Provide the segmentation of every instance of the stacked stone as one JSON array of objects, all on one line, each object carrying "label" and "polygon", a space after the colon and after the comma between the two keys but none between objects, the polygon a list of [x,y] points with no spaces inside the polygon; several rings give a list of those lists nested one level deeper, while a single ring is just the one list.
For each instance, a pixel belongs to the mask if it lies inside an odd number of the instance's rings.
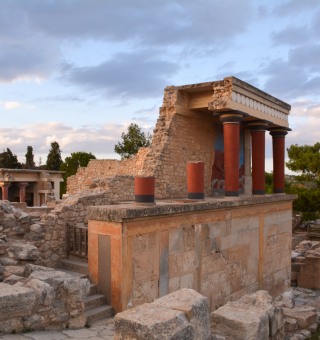
[{"label": "stacked stone", "polygon": [[0,283],[0,331],[5,333],[22,332],[33,330],[48,329],[77,328],[84,327],[86,320],[84,313],[84,301],[90,289],[90,282],[86,279],[81,279],[72,277],[68,274],[49,268],[29,264],[15,271],[15,274],[7,274],[4,278],[4,282]]}]

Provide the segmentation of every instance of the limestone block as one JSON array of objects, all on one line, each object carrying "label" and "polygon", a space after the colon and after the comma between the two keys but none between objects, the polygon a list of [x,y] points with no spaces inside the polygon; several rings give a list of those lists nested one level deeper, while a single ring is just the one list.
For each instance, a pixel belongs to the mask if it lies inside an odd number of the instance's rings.
[{"label": "limestone block", "polygon": [[30,231],[34,233],[38,233],[37,234],[42,232],[43,229],[41,225],[37,223],[33,224],[30,227]]},{"label": "limestone block", "polygon": [[211,333],[224,336],[228,339],[241,339],[243,340],[250,339],[268,340],[270,331],[269,328],[269,315],[275,310],[271,303],[272,299],[268,293],[264,291],[259,291],[251,295],[245,295],[239,301],[229,302],[212,313],[211,314]]},{"label": "limestone block", "polygon": [[23,266],[5,266],[4,278],[6,279],[7,278],[12,275],[14,275],[23,276],[24,268]]},{"label": "limestone block", "polygon": [[25,224],[30,223],[31,219],[31,218],[29,214],[25,212],[21,212],[20,216],[18,218],[18,222],[21,224]]},{"label": "limestone block", "polygon": [[155,304],[170,308],[176,310],[184,312],[189,322],[193,325],[195,338],[200,340],[204,339],[208,339],[210,332],[210,326],[209,317],[210,309],[208,299],[194,290],[190,289],[182,289],[158,299],[153,302]]},{"label": "limestone block", "polygon": [[285,317],[283,321],[284,321],[284,327],[286,332],[292,332],[299,329],[297,328],[299,328],[297,320],[293,318],[287,317]]},{"label": "limestone block", "polygon": [[50,320],[41,315],[37,314],[34,314],[29,317],[25,318],[24,319],[24,328],[26,329],[30,329],[34,330],[41,329],[45,327],[49,324]]},{"label": "limestone block", "polygon": [[36,279],[29,279],[25,284],[25,286],[30,288],[34,290],[37,300],[38,304],[42,305],[47,306],[51,305],[52,302],[55,297],[55,293],[53,289],[50,285],[43,281]]},{"label": "limestone block", "polygon": [[17,332],[21,332],[23,329],[23,323],[21,319],[22,318],[12,318],[14,319],[2,320],[0,322],[0,333],[6,333]]},{"label": "limestone block", "polygon": [[290,288],[283,293],[277,297],[275,299],[273,303],[274,306],[282,307],[293,308],[295,305],[294,294],[293,289]]},{"label": "limestone block", "polygon": [[10,266],[8,265],[14,266],[18,264],[18,260],[17,262],[16,260],[5,257],[1,258],[0,259],[0,264],[4,266]]},{"label": "limestone block", "polygon": [[316,308],[308,306],[300,305],[301,306],[296,306],[293,308],[283,308],[283,312],[285,317],[288,317],[296,319],[298,323],[299,328],[302,329],[306,329],[312,324],[317,322],[317,315]]},{"label": "limestone block", "polygon": [[32,310],[35,305],[36,300],[34,291],[30,288],[19,286],[19,284],[11,285],[4,283],[0,283],[0,320],[5,320],[22,316],[27,316],[32,314]]},{"label": "limestone block", "polygon": [[22,276],[20,276],[18,275],[13,274],[11,275],[4,280],[5,283],[12,285],[18,282],[24,282],[22,281],[27,280]]},{"label": "limestone block", "polygon": [[13,258],[19,260],[26,260],[33,261],[37,260],[40,255],[38,248],[30,244],[24,243],[19,243],[17,242],[12,244],[11,245],[7,250],[7,253],[10,258]]},{"label": "limestone block", "polygon": [[79,303],[83,302],[85,298],[88,294],[90,290],[90,283],[88,279],[76,278],[65,278],[63,284],[63,289],[65,290],[67,297],[67,302],[71,304],[74,303]]},{"label": "limestone block", "polygon": [[15,214],[5,214],[3,220],[2,224],[4,228],[5,229],[12,228],[16,226],[17,225],[17,221],[14,215]]},{"label": "limestone block", "polygon": [[184,313],[180,311],[168,308],[155,304],[144,304],[139,306],[117,314],[115,317],[115,332],[114,339],[117,340],[124,339],[128,340],[132,339],[147,340],[155,340],[178,339],[191,340],[195,339],[193,326],[189,323]]}]

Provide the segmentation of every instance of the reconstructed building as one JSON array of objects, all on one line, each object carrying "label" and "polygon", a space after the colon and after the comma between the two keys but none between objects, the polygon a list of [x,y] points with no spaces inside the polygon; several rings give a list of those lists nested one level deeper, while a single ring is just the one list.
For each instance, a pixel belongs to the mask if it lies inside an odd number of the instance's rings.
[{"label": "reconstructed building", "polygon": [[[290,286],[291,260],[292,201],[296,197],[284,194],[285,137],[289,130],[288,119],[290,105],[234,77],[229,77],[219,81],[180,86],[170,86],[165,89],[163,103],[155,129],[151,146],[142,150],[132,159],[122,161],[110,160],[91,160],[87,168],[79,170],[68,182],[68,193],[99,187],[114,192],[112,177],[117,179],[117,195],[111,202],[121,202],[121,192],[126,193],[133,188],[134,177],[155,177],[155,205],[141,205],[134,203],[88,207],[88,262],[91,279],[98,284],[99,290],[104,293],[117,312],[155,299],[182,288],[192,288],[209,298],[211,308],[215,309],[227,302],[263,288],[275,296]],[[265,196],[265,147],[266,131],[271,134],[273,149],[274,194]],[[200,171],[190,175],[190,182],[202,184],[189,195],[189,164],[199,164]],[[136,196],[150,198],[151,194],[148,184],[144,193],[136,190]]]},{"label": "reconstructed building", "polygon": [[46,205],[49,196],[53,196],[56,200],[60,200],[60,183],[64,181],[62,177],[63,173],[59,171],[39,170],[15,169],[10,169],[0,168],[0,185],[1,189],[0,194],[0,199],[4,200],[8,200],[12,202],[26,202],[28,206],[39,206]]}]

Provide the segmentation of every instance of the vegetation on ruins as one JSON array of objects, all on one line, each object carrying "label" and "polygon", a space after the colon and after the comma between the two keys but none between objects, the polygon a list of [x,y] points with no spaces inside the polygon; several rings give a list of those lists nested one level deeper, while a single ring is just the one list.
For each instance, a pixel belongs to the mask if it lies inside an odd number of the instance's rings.
[{"label": "vegetation on ruins", "polygon": [[96,158],[92,153],[82,152],[75,152],[70,154],[70,156],[65,158],[65,160],[60,166],[60,170],[65,172],[63,176],[64,180],[64,181],[61,185],[61,194],[64,194],[66,191],[67,178],[70,176],[75,175],[79,167],[86,167],[91,159],[96,159]]},{"label": "vegetation on ruins", "polygon": [[35,167],[34,156],[33,151],[33,147],[31,146],[27,146],[27,151],[25,155],[26,161],[26,162],[24,166],[27,169],[34,169]]},{"label": "vegetation on ruins", "polygon": [[21,163],[18,162],[17,156],[13,154],[11,150],[8,147],[5,152],[5,150],[1,153],[0,154],[0,168],[4,168],[17,169],[21,168]]},{"label": "vegetation on ruins", "polygon": [[47,157],[46,168],[48,170],[59,170],[62,163],[61,152],[58,142],[54,141],[52,142],[51,143],[51,149],[50,149]]},{"label": "vegetation on ruins", "polygon": [[300,146],[296,144],[291,146],[287,149],[289,158],[289,160],[286,165],[290,170],[300,173],[295,179],[295,183],[290,186],[289,192],[294,193],[298,195],[298,199],[294,201],[293,206],[294,210],[302,212],[302,220],[315,220],[320,218],[320,142],[313,145],[304,145]]},{"label": "vegetation on ruins", "polygon": [[151,135],[149,134],[146,135],[137,124],[131,123],[128,128],[127,134],[123,132],[121,136],[123,142],[119,142],[114,146],[114,151],[121,156],[121,159],[126,159],[130,158],[138,152],[141,147],[149,147],[151,139]]}]

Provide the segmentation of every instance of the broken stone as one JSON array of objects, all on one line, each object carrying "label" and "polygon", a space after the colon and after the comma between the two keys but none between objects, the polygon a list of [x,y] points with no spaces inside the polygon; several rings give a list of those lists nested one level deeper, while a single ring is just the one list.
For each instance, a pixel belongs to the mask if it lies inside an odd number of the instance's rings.
[{"label": "broken stone", "polygon": [[153,303],[176,310],[184,312],[188,320],[193,325],[194,329],[195,338],[200,340],[208,339],[210,332],[210,323],[209,316],[210,310],[209,306],[208,299],[199,293],[191,289],[182,289],[172,293],[156,300]]},{"label": "broken stone", "polygon": [[49,272],[48,271],[52,272],[55,270],[52,268],[47,267],[31,264],[27,264],[24,269],[24,275],[25,277],[29,277],[31,273],[39,271]]},{"label": "broken stone", "polygon": [[144,304],[117,314],[115,317],[115,333],[114,338],[115,340],[134,339],[153,340],[176,339],[192,340],[195,339],[194,334],[194,328],[188,321],[184,313],[180,311],[164,307],[153,303],[154,304]]},{"label": "broken stone", "polygon": [[11,275],[4,280],[5,283],[12,285],[18,282],[21,282],[25,280],[25,278],[21,276],[13,274]]},{"label": "broken stone", "polygon": [[7,258],[0,258],[0,264],[6,266],[11,265],[13,266],[18,264],[18,261],[17,261],[13,259]]},{"label": "broken stone", "polygon": [[294,297],[294,293],[292,289],[289,289],[277,297],[275,299],[273,303],[274,306],[282,307],[293,308],[295,305]]},{"label": "broken stone", "polygon": [[53,288],[50,285],[43,281],[36,279],[29,279],[25,284],[25,286],[30,288],[34,290],[37,300],[37,302],[41,305],[47,306],[51,305],[51,304],[55,297],[55,293]]},{"label": "broken stone", "polygon": [[220,335],[226,337],[226,339],[258,339],[265,340],[269,339],[269,317],[270,313],[274,312],[274,308],[271,303],[273,298],[264,291],[259,291],[251,295],[246,295],[234,302],[230,302],[211,313],[211,330],[212,334]]},{"label": "broken stone", "polygon": [[285,317],[284,320],[284,328],[286,332],[293,332],[299,328],[297,320],[293,318],[287,317]]},{"label": "broken stone", "polygon": [[283,313],[285,317],[293,318],[293,319],[297,320],[299,328],[300,329],[306,329],[312,324],[317,322],[317,313],[315,308],[314,307],[306,306],[300,305],[302,306],[296,306],[293,308],[283,308]]},{"label": "broken stone", "polygon": [[32,310],[35,304],[35,294],[33,290],[26,287],[23,287],[16,284],[15,285],[11,285],[4,283],[0,283],[0,302],[1,300],[0,309],[0,320],[5,320],[15,318],[21,316],[31,315]]},{"label": "broken stone", "polygon": [[32,245],[24,243],[14,243],[8,248],[7,249],[7,253],[10,258],[14,258],[20,260],[24,260],[33,261],[37,260],[40,254],[38,248]]}]

